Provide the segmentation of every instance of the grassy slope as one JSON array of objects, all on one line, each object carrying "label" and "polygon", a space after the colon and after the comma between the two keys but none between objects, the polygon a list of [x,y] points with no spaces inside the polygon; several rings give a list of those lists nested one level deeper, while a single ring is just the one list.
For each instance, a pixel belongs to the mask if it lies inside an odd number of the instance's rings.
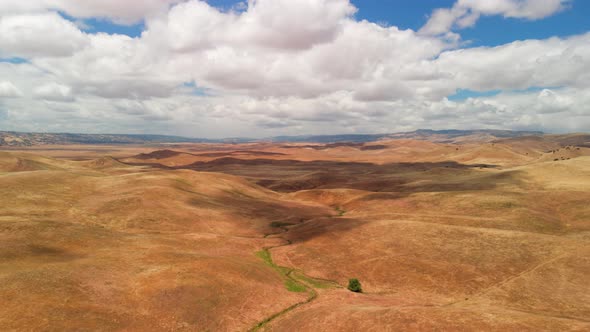
[{"label": "grassy slope", "polygon": [[[123,329],[146,330],[155,327],[166,330],[245,330],[255,325],[272,330],[433,330],[582,330],[590,328],[588,216],[589,182],[587,150],[567,150],[560,161],[554,162],[545,142],[459,146],[409,141],[391,143],[386,150],[360,151],[346,147],[323,150],[267,148],[269,152],[285,153],[263,158],[339,161],[321,164],[308,163],[210,166],[208,170],[237,174],[251,181],[224,174],[128,167],[110,159],[74,163],[22,154],[0,155],[0,253],[0,296],[9,300],[0,314],[0,326],[40,329]],[[345,285],[349,277],[360,278],[365,294],[353,294],[333,284]],[[251,184],[263,180],[269,187],[300,191],[280,195]],[[469,162],[493,162],[498,168],[464,167]],[[375,160],[379,163],[361,164],[345,160]],[[287,232],[264,238],[263,234],[278,233],[280,228]],[[404,159],[415,164],[399,164]]]}]

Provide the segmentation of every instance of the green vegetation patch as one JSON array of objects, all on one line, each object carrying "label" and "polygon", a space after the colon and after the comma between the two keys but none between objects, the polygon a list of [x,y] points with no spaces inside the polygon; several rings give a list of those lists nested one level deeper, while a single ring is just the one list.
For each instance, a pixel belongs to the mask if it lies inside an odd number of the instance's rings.
[{"label": "green vegetation patch", "polygon": [[344,215],[347,211],[343,209],[341,209],[343,208],[339,206],[335,208],[335,209],[338,214],[338,216],[344,216]]},{"label": "green vegetation patch", "polygon": [[267,265],[272,267],[276,269],[277,267],[273,262],[269,251],[265,249],[265,250],[260,251],[256,252],[256,256],[262,259]]},{"label": "green vegetation patch", "polygon": [[301,283],[289,276],[291,269],[284,267],[278,266],[273,262],[272,257],[270,253],[266,248],[264,250],[256,252],[256,256],[262,259],[266,264],[274,269],[282,276],[284,280],[284,284],[287,290],[293,292],[305,292],[307,289],[304,284]]},{"label": "green vegetation patch", "polygon": [[284,284],[287,290],[293,292],[304,292],[306,291],[306,287],[303,285],[289,278],[285,280]]},{"label": "green vegetation patch", "polygon": [[298,272],[295,272],[291,274],[291,275],[298,280],[299,280],[315,288],[322,289],[336,288],[337,286],[332,282],[326,281],[319,279],[312,278],[307,276],[302,273]]}]

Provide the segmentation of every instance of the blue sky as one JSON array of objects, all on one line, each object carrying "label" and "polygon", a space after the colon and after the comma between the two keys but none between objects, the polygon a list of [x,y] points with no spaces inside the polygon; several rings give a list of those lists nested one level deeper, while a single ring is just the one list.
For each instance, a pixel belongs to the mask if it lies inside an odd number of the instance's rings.
[{"label": "blue sky", "polygon": [[571,3],[570,8],[550,17],[535,21],[519,19],[506,19],[499,16],[495,16],[485,17],[479,20],[474,28],[468,28],[460,32],[464,39],[472,41],[472,46],[495,46],[511,42],[515,40],[538,39],[543,39],[556,36],[563,37],[583,33],[590,30],[590,1],[582,0],[576,0]]},{"label": "blue sky", "polygon": [[[582,0],[574,0],[569,3],[569,8],[549,17],[539,20],[504,18],[500,16],[492,16],[482,17],[474,27],[461,30],[462,37],[471,47],[482,46],[496,46],[517,40],[534,39],[543,39],[555,36],[561,37],[583,33],[590,30],[590,1]],[[411,29],[417,31],[427,22],[429,16],[434,9],[452,7],[454,0],[422,0],[418,1],[396,0],[353,0],[352,3],[357,7],[358,11],[355,17],[360,20],[367,20],[373,22],[396,26],[401,29]],[[127,25],[118,25],[104,19],[91,18],[83,20],[90,28],[86,31],[93,32],[118,33],[135,37],[140,36],[144,28],[143,24]],[[241,1],[231,0],[211,0],[207,2],[219,8],[226,10],[237,5]],[[69,19],[74,19],[64,14]]]},{"label": "blue sky", "polygon": [[[584,0],[575,0],[570,3],[570,8],[550,17],[535,21],[520,19],[504,18],[500,16],[490,16],[481,18],[473,28],[468,28],[461,31],[462,38],[471,42],[470,46],[496,46],[517,40],[532,39],[542,39],[554,36],[565,36],[577,34],[590,30],[590,1]],[[416,1],[394,0],[357,0],[353,2],[359,10],[357,17],[375,22],[385,22],[403,29],[410,29],[417,30],[426,23],[428,17],[434,9],[452,7],[454,0],[422,0]]]}]

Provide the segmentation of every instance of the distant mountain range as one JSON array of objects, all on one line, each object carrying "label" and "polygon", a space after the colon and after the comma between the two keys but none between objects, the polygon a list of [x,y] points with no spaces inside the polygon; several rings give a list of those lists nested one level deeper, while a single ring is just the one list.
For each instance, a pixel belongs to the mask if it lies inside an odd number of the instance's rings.
[{"label": "distant mountain range", "polygon": [[0,131],[0,146],[23,146],[46,145],[74,145],[78,144],[82,145],[89,144],[127,144],[174,143],[191,142],[195,143],[218,142],[213,140],[190,138],[176,136],[158,135],[137,135],[115,134],[82,134],[60,133],[34,133],[10,132]]},{"label": "distant mountain range", "polygon": [[474,141],[491,141],[500,138],[509,138],[527,136],[539,136],[545,134],[540,131],[520,131],[498,130],[436,130],[420,129],[415,131],[398,133],[363,135],[328,135],[294,136],[279,136],[266,139],[275,142],[307,142],[326,143],[353,142],[357,143],[370,142],[386,139],[413,139],[434,141],[441,142],[456,142],[458,138],[469,138]]},{"label": "distant mountain range", "polygon": [[31,133],[0,131],[0,146],[15,146],[97,144],[148,144],[171,143],[237,143],[260,142],[305,143],[328,143],[349,142],[358,143],[371,142],[386,139],[409,139],[428,140],[438,142],[458,143],[469,141],[491,141],[501,138],[510,138],[526,136],[541,136],[544,132],[536,131],[483,130],[429,130],[422,129],[410,132],[383,134],[372,134],[366,135],[360,134],[328,135],[279,136],[260,139],[240,138],[214,139],[192,138],[176,136],[158,135],[96,134],[46,133]]}]

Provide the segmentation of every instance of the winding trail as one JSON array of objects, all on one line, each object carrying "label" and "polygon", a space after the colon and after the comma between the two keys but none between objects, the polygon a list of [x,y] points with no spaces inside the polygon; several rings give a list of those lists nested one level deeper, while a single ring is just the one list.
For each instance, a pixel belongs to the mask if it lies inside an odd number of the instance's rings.
[{"label": "winding trail", "polygon": [[[343,287],[335,281],[331,280],[318,279],[307,276],[302,271],[291,268],[276,265],[272,259],[271,249],[291,245],[292,241],[281,236],[273,237],[286,241],[282,244],[271,246],[263,247],[262,251],[266,262],[286,278],[295,284],[303,287],[309,295],[307,299],[296,303],[278,312],[273,314],[256,324],[256,325],[247,331],[251,332],[258,331],[270,322],[283,315],[297,308],[314,301],[319,295],[315,288],[307,283],[293,276],[293,272],[297,272],[311,280],[316,280],[323,283],[329,283],[337,287]],[[272,236],[279,235],[287,233],[290,230],[284,226],[280,226],[281,232],[265,234],[262,238],[268,238]],[[314,219],[311,219],[292,226],[299,226]]]},{"label": "winding trail", "polygon": [[[278,245],[263,247],[268,263],[286,278],[295,283],[304,287],[310,296],[307,299],[294,304],[278,312],[271,315],[258,323],[248,331],[258,331],[272,321],[296,309],[317,299],[319,295],[318,291],[312,285],[292,275],[295,273],[299,273],[306,278],[324,283],[328,283],[339,288],[344,287],[333,280],[331,280],[309,277],[300,270],[276,265],[272,260],[271,249],[292,245],[292,241],[283,237],[290,229],[284,226],[280,226],[281,231],[264,235],[264,239],[271,237],[281,239],[285,242]],[[430,305],[392,306],[400,308],[454,307],[461,306],[485,295],[494,290],[499,289],[503,286],[513,281],[536,271],[543,267],[567,256],[567,253],[562,253],[545,260],[503,280],[495,283],[479,291],[468,298],[443,304]],[[499,306],[502,310],[524,313],[539,316],[549,317],[559,319],[571,320],[585,323],[590,322],[583,318],[538,311]],[[310,219],[290,227],[295,227],[300,226],[315,219]],[[472,228],[467,226],[453,226],[449,227]],[[555,236],[544,234],[537,234],[541,236]],[[342,215],[331,216],[336,219]],[[410,221],[413,222],[426,223],[422,221]],[[504,230],[496,230],[500,232],[507,232]]]}]

